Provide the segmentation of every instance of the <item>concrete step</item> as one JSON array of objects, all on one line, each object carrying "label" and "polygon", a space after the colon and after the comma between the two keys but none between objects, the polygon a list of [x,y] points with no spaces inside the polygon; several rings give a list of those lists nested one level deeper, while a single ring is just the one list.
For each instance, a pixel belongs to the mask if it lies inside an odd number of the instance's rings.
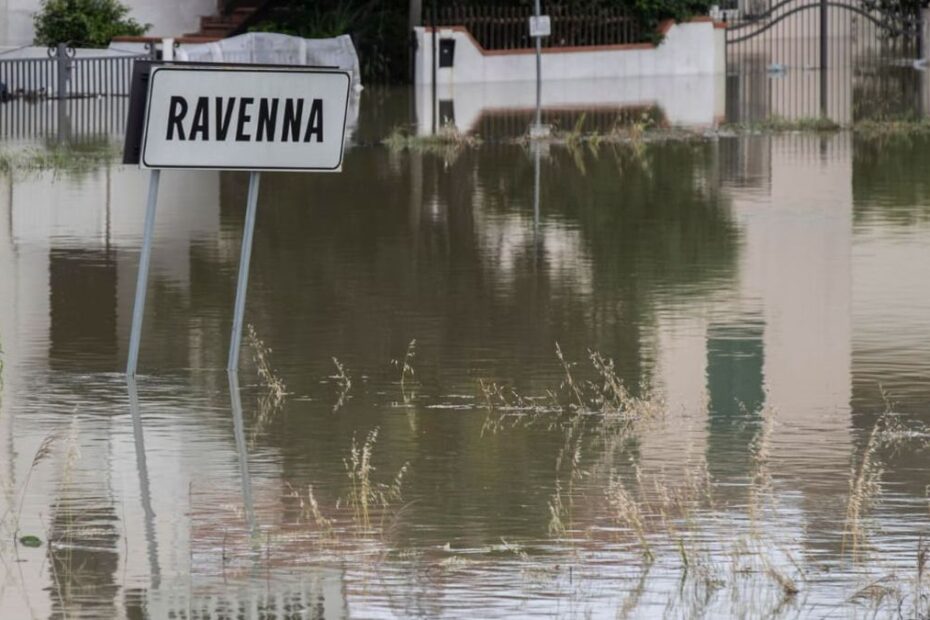
[{"label": "concrete step", "polygon": [[248,5],[239,7],[227,14],[222,13],[213,15],[201,16],[200,21],[200,28],[198,32],[190,33],[184,36],[200,37],[221,38],[228,36],[252,16],[264,2],[260,0],[252,0]]}]

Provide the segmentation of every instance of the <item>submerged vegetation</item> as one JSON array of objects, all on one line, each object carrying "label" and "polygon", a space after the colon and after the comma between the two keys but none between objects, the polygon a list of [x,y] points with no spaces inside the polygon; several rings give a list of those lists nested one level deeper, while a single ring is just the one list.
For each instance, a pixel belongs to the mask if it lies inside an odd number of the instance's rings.
[{"label": "submerged vegetation", "polygon": [[[460,550],[448,543],[437,552],[408,548],[396,532],[418,501],[407,502],[402,491],[406,477],[417,469],[406,461],[395,472],[379,477],[375,454],[381,430],[375,426],[362,435],[353,434],[344,459],[345,494],[321,496],[316,482],[289,485],[284,499],[295,506],[297,518],[265,543],[264,560],[279,566],[291,556],[287,549],[305,539],[329,553],[367,558],[375,569],[385,561],[411,562],[436,575],[453,573],[489,563],[500,569],[501,558],[519,566],[527,587],[539,587],[567,577],[578,580],[575,593],[584,602],[586,582],[605,579],[596,573],[606,557],[625,574],[635,574],[632,585],[622,582],[617,608],[619,618],[649,610],[655,595],[668,597],[665,610],[686,617],[722,613],[765,617],[804,614],[817,604],[819,588],[835,589],[837,565],[818,563],[789,534],[796,516],[785,502],[791,482],[781,478],[773,462],[780,428],[777,410],[762,409],[747,446],[748,470],[737,480],[721,480],[711,471],[705,454],[689,455],[657,466],[646,457],[643,442],[651,431],[665,432],[680,421],[659,393],[642,384],[631,390],[619,376],[611,358],[588,350],[586,364],[575,363],[556,343],[554,360],[562,374],[561,382],[537,394],[521,394],[512,386],[479,379],[477,408],[483,409],[482,442],[506,441],[516,430],[553,434],[560,449],[551,456],[551,493],[537,528],[566,553],[533,552],[534,540],[501,540],[501,544]],[[850,469],[839,564],[852,563],[857,580],[849,581],[840,603],[846,612],[921,618],[930,613],[930,586],[927,575],[928,546],[923,537],[917,538],[911,572],[884,563],[875,552],[882,543],[870,536],[881,532],[870,516],[882,497],[883,455],[909,443],[930,444],[926,432],[903,422],[890,403],[866,433]],[[411,342],[402,361],[395,361],[402,387],[412,379],[415,341]],[[344,366],[336,360],[337,411],[351,384]]]},{"label": "submerged vegetation", "polygon": [[[843,124],[824,117],[790,119],[774,116],[761,121],[729,123],[723,123],[719,127],[706,129],[668,126],[645,113],[632,120],[618,116],[617,122],[608,129],[585,129],[586,115],[582,112],[570,129],[554,128],[545,137],[535,138],[528,133],[520,137],[494,139],[495,143],[528,145],[534,143],[563,146],[575,151],[584,146],[596,151],[602,145],[626,145],[641,154],[645,144],[673,142],[700,142],[726,137],[792,133],[829,134],[847,132],[862,140],[879,142],[887,140],[930,136],[930,118],[911,118],[876,120],[864,120]],[[396,128],[381,142],[393,151],[412,151],[443,156],[448,162],[465,149],[477,147],[484,142],[482,138],[460,131],[452,123],[445,123],[435,134],[417,135],[403,128]]]},{"label": "submerged vegetation", "polygon": [[406,128],[397,127],[381,142],[392,151],[396,152],[409,151],[421,152],[438,156],[449,162],[453,161],[460,152],[465,149],[479,146],[483,143],[480,137],[461,132],[451,123],[444,123],[435,134],[418,135]]},{"label": "submerged vegetation", "polygon": [[[741,485],[742,498],[713,477],[703,457],[687,458],[680,464],[664,464],[659,471],[648,472],[636,445],[648,426],[675,424],[661,397],[640,387],[641,396],[633,397],[614,372],[611,360],[595,352],[588,352],[594,378],[579,381],[577,365],[567,362],[557,344],[556,355],[565,375],[559,387],[540,397],[525,396],[493,383],[480,383],[487,418],[483,432],[500,433],[517,426],[544,428],[563,435],[563,448],[556,459],[552,497],[549,502],[549,535],[574,547],[588,545],[592,537],[608,534],[639,564],[643,576],[638,591],[632,590],[620,608],[627,614],[638,608],[638,598],[648,587],[651,572],[660,580],[676,575],[681,587],[677,592],[686,617],[708,613],[718,591],[740,615],[766,616],[800,612],[809,592],[817,589],[826,569],[799,557],[791,540],[775,532],[787,530],[781,496],[786,490],[772,469],[773,444],[777,439],[778,415],[766,409],[749,447],[750,469]],[[869,517],[882,494],[883,453],[893,452],[909,442],[930,447],[930,438],[923,429],[903,424],[889,403],[866,437],[860,455],[854,459],[849,476],[842,555],[855,564],[868,581],[847,592],[847,605],[864,606],[874,614],[924,618],[930,614],[930,586],[926,574],[928,551],[923,538],[917,540],[913,575],[883,566],[876,556],[869,553],[868,537],[879,528]],[[599,489],[605,523],[581,525],[575,513],[577,505],[584,505],[590,522],[591,502],[596,500]]]},{"label": "submerged vegetation", "polygon": [[49,170],[66,174],[80,174],[89,172],[117,161],[121,153],[121,148],[111,143],[92,143],[85,145],[61,145],[55,144],[43,149],[34,148],[17,150],[0,150],[0,172],[30,173]]},{"label": "submerged vegetation", "polygon": [[[205,414],[219,449],[193,497],[205,517],[190,527],[191,569],[209,571],[211,558],[254,575],[273,583],[272,569],[316,574],[317,564],[338,565],[352,593],[371,588],[380,602],[392,596],[397,580],[430,596],[445,587],[481,589],[483,577],[529,606],[537,600],[571,601],[566,615],[604,616],[604,606],[616,606],[618,615],[689,617],[810,615],[831,604],[834,614],[926,618],[930,614],[928,489],[899,491],[892,460],[896,452],[920,456],[929,435],[890,403],[867,411],[864,419],[840,420],[841,449],[823,440],[800,460],[784,456],[807,427],[784,430],[797,422],[766,402],[726,393],[736,404],[724,414],[691,396],[687,412],[669,403],[646,358],[646,330],[626,339],[619,324],[644,324],[652,288],[694,287],[702,276],[693,265],[728,262],[738,250],[739,230],[726,219],[726,203],[715,199],[719,160],[695,156],[717,145],[673,144],[654,150],[650,140],[707,140],[707,134],[670,129],[646,114],[604,132],[585,128],[586,117],[551,135],[553,171],[542,184],[564,184],[572,201],[567,229],[590,234],[583,241],[596,269],[595,295],[579,294],[581,311],[594,313],[600,341],[623,353],[616,358],[563,341],[503,368],[479,352],[472,359],[434,362],[440,338],[470,338],[491,321],[442,326],[419,341],[410,339],[405,325],[380,342],[361,331],[341,340],[376,350],[378,371],[367,373],[354,346],[303,378],[323,386],[296,397],[287,391],[303,385],[249,325],[254,416],[247,419],[254,440],[243,462],[253,458],[254,510],[226,477],[228,421],[221,411]],[[42,430],[17,466],[20,477],[2,481],[0,496],[13,498],[1,523],[0,558],[11,575],[22,562],[44,562],[76,597],[110,590],[80,574],[81,566],[95,566],[92,526],[68,525],[56,532],[32,515],[38,487],[52,477],[62,494],[87,492],[69,481],[67,458],[59,476],[43,476],[55,461],[60,434],[49,435],[29,462]],[[510,171],[494,161],[449,191],[461,200],[448,210],[471,224],[474,186],[506,205],[527,185],[506,186],[511,177],[530,177],[526,160]],[[398,151],[423,149],[444,157],[476,146],[448,125],[433,145],[404,133],[386,146]],[[433,256],[452,256],[441,277],[461,268],[457,254],[472,251],[471,237],[453,237],[461,222],[436,220],[452,241]],[[344,249],[346,238],[324,229],[319,239],[300,239],[321,265],[333,259],[319,247]],[[868,131],[862,128],[782,122],[738,132]],[[344,277],[330,289],[360,308],[372,302]],[[374,260],[352,271],[394,283],[378,265],[391,249],[379,244]],[[604,282],[622,270],[636,271],[631,286],[610,297]],[[402,246],[403,236],[384,234],[383,224],[398,213],[381,208],[370,227]],[[128,524],[139,512],[129,502],[101,520]],[[490,297],[481,283],[461,288],[457,304]],[[187,513],[166,516],[161,503],[157,534],[184,524]],[[70,523],[74,506],[54,498],[56,523]],[[113,425],[123,458],[131,448],[126,427]],[[488,339],[522,336],[509,321]],[[609,184],[623,186],[606,201],[589,198]],[[386,317],[411,307],[387,302],[375,309]],[[544,287],[528,306],[554,302],[553,290]],[[578,154],[582,175],[558,174],[574,165],[566,151]],[[815,471],[822,454],[834,456],[831,472]],[[149,449],[174,451],[157,431]],[[259,528],[240,527],[239,517],[256,514]],[[823,496],[820,488],[802,477],[831,478]],[[276,230],[299,235],[305,232],[290,220]],[[907,135],[902,123],[874,135]],[[293,282],[306,285],[307,270],[295,267]],[[217,519],[217,495],[232,517]],[[540,262],[570,263],[551,251]],[[745,380],[736,369],[727,367],[726,380]],[[162,485],[172,468],[153,469]],[[278,343],[292,336],[281,331],[266,339]],[[468,378],[447,370],[460,362]],[[630,218],[637,209],[648,210],[650,218]],[[289,240],[267,235],[281,249]],[[404,287],[395,297],[413,298]],[[780,469],[786,462],[805,471]],[[577,313],[558,317],[566,325]],[[165,576],[180,565],[163,566]],[[121,558],[108,547],[102,555]]]}]

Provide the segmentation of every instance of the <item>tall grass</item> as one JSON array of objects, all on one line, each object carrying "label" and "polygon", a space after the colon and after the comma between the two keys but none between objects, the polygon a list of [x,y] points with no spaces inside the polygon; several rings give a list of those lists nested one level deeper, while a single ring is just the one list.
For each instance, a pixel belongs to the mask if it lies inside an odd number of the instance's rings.
[{"label": "tall grass", "polygon": [[416,354],[416,339],[412,339],[408,344],[403,358],[399,360],[395,359],[390,362],[393,366],[400,369],[399,385],[400,385],[402,399],[405,404],[410,404],[415,396],[414,392],[410,390],[410,383],[415,377],[415,370],[413,364]]},{"label": "tall grass", "polygon": [[274,406],[280,405],[286,397],[286,385],[271,366],[270,359],[272,349],[265,344],[263,340],[259,338],[253,324],[248,324],[247,329],[247,339],[252,355],[252,360],[255,366],[260,381],[266,390],[266,395]]},{"label": "tall grass", "polygon": [[[786,518],[780,498],[791,481],[780,480],[773,464],[773,450],[779,431],[778,414],[770,407],[759,412],[758,428],[746,446],[749,465],[741,491],[746,501],[735,501],[732,483],[725,484],[727,501],[722,503],[705,458],[688,458],[680,467],[660,466],[657,473],[644,472],[638,439],[650,425],[667,423],[667,406],[661,396],[641,385],[634,394],[620,378],[611,359],[595,351],[588,351],[587,364],[572,361],[558,344],[554,354],[562,375],[559,384],[538,397],[519,393],[510,386],[479,380],[479,398],[487,414],[481,433],[485,436],[517,427],[533,427],[555,432],[560,443],[554,458],[553,487],[541,518],[550,537],[575,547],[590,546],[590,538],[604,531],[622,546],[630,564],[641,570],[641,589],[649,589],[650,574],[661,580],[676,572],[682,583],[681,616],[704,616],[717,591],[728,590],[732,607],[752,617],[795,613],[816,584],[810,573],[823,570],[806,558],[796,557],[795,544],[788,536],[795,524],[779,522]],[[889,403],[869,432],[849,472],[845,514],[837,515],[843,523],[843,552],[852,552],[865,575],[881,570],[881,565],[861,554],[872,527],[870,514],[881,494],[885,453],[901,449],[906,441],[913,447],[929,445],[925,430],[904,424]],[[876,610],[903,610],[902,617],[926,618],[930,612],[930,594],[927,587],[930,547],[920,537],[913,552],[913,572],[904,576],[891,572],[850,593],[848,604],[866,602]],[[635,614],[642,593],[631,592],[621,604],[619,615]],[[584,504],[587,526],[579,526],[576,511]],[[757,414],[745,411],[740,418],[753,419]]]},{"label": "tall grass", "polygon": [[352,387],[352,381],[348,374],[344,365],[334,356],[332,360],[336,368],[336,373],[332,378],[336,381],[337,389],[337,398],[332,410],[333,414],[337,412],[345,405]]},{"label": "tall grass", "polygon": [[440,157],[448,164],[454,162],[461,152],[467,149],[474,148],[482,144],[482,140],[479,136],[461,132],[451,121],[442,124],[434,134],[418,135],[407,128],[395,127],[381,143],[394,153],[407,152],[422,153]]},{"label": "tall grass", "polygon": [[372,512],[378,510],[382,516],[381,525],[383,526],[387,509],[395,502],[402,500],[402,487],[409,463],[404,464],[389,483],[378,483],[371,478],[376,469],[372,463],[372,456],[379,432],[379,428],[373,428],[360,445],[354,435],[353,437],[349,455],[344,461],[346,472],[350,482],[350,486],[347,504],[352,507],[355,520],[365,531],[371,529]]},{"label": "tall grass", "polygon": [[253,324],[247,324],[246,341],[250,349],[253,363],[258,376],[259,382],[263,389],[258,398],[258,417],[252,431],[252,441],[266,428],[282,407],[286,399],[287,393],[286,384],[273,368],[270,359],[272,351],[257,334]]}]

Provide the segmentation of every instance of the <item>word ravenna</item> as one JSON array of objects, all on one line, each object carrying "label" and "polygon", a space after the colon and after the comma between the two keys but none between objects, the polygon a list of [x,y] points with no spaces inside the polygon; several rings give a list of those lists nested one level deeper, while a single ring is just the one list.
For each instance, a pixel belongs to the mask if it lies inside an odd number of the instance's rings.
[{"label": "word ravenna", "polygon": [[173,95],[170,99],[166,140],[184,141],[224,141],[233,129],[232,138],[238,142],[264,141],[297,142],[323,142],[323,103],[321,99],[310,100],[290,98],[281,99],[271,98],[259,98],[257,104],[253,97],[198,97],[192,107],[185,97]]}]

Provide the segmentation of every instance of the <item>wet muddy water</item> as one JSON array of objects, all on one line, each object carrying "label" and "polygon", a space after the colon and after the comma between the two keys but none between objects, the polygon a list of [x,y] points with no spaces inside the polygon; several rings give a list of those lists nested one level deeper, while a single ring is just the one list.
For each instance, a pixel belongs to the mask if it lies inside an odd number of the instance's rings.
[{"label": "wet muddy water", "polygon": [[137,384],[123,378],[148,176],[116,163],[88,171],[14,172],[0,178],[0,617],[17,617],[601,617],[926,615],[930,578],[919,573],[918,555],[930,533],[930,435],[930,139],[864,140],[847,133],[759,135],[600,148],[528,147],[491,139],[476,147],[437,153],[391,150],[375,143],[393,123],[390,111],[366,117],[340,175],[267,174],[263,177],[246,316],[254,334],[244,342],[239,380],[229,381],[225,369],[248,175],[164,172]]}]

